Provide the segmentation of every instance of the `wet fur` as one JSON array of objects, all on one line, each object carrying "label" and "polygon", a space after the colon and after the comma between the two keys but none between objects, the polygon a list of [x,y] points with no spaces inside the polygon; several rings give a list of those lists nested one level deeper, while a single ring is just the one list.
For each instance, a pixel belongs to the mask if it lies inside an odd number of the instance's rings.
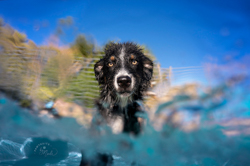
[{"label": "wet fur", "polygon": [[[142,127],[138,120],[137,113],[143,111],[139,103],[143,99],[143,95],[150,86],[150,80],[152,76],[153,70],[153,64],[151,60],[144,55],[142,49],[137,45],[133,43],[128,42],[126,43],[109,43],[105,48],[105,56],[96,63],[94,69],[96,78],[100,86],[101,94],[100,92],[100,97],[96,104],[98,108],[99,116],[94,119],[99,119],[97,124],[103,123],[108,124],[112,128],[114,133],[124,132],[129,133],[136,135],[140,133]],[[126,97],[122,97],[117,90],[115,86],[115,76],[118,74],[122,67],[124,67],[128,73],[134,80],[130,95]],[[91,161],[89,161],[84,157],[84,153],[82,153],[82,160],[80,166],[89,165],[111,165],[113,159],[111,155],[103,154],[97,154],[95,158]],[[138,61],[138,65],[131,65],[131,57]],[[124,52],[124,66],[121,65],[122,59],[118,59],[121,58],[122,49]],[[111,60],[116,60],[114,66],[110,67],[108,65]]]},{"label": "wet fur", "polygon": [[[128,41],[127,43],[109,43],[105,48],[105,56],[99,61],[95,65],[95,75],[100,85],[100,91],[101,89],[100,97],[97,103],[98,109],[100,113],[104,118],[108,124],[112,123],[118,117],[123,119],[124,124],[122,131],[125,132],[130,132],[136,134],[140,133],[141,127],[137,120],[136,113],[142,111],[138,101],[143,100],[143,96],[146,91],[150,85],[150,81],[152,77],[153,69],[153,62],[147,57],[143,54],[143,50],[137,45]],[[121,68],[121,61],[120,56],[123,50],[124,52],[124,59],[125,63],[124,67],[134,78],[134,85],[132,94],[126,98],[122,98],[118,95],[116,90],[114,86],[114,81],[115,76]],[[117,62],[113,67],[109,67],[108,64],[114,56]],[[138,61],[138,65],[133,65],[130,63],[131,59],[131,56]]]}]

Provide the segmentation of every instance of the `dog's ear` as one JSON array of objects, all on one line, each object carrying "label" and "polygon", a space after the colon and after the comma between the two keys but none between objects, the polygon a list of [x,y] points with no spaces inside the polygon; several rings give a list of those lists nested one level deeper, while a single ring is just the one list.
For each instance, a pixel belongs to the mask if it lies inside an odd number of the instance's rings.
[{"label": "dog's ear", "polygon": [[143,63],[143,74],[144,78],[148,81],[152,78],[153,72],[153,63],[149,58],[145,57],[144,56]]},{"label": "dog's ear", "polygon": [[94,68],[96,80],[100,83],[98,84],[103,84],[104,82],[104,77],[103,70],[104,62],[102,58],[101,60],[100,60],[95,64]]}]

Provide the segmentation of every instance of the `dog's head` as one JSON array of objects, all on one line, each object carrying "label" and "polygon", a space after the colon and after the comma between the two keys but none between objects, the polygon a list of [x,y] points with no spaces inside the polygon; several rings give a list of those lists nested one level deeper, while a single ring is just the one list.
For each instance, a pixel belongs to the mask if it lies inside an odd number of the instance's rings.
[{"label": "dog's head", "polygon": [[95,72],[96,79],[97,79],[100,85],[106,85],[107,89],[111,91],[120,97],[127,97],[133,94],[141,93],[141,92],[146,90],[150,84],[150,79],[152,78],[153,66],[153,62],[147,57],[143,53],[141,48],[137,45],[133,43],[127,42],[129,43],[111,43],[106,46],[105,51],[105,56],[101,60],[96,63],[94,68]]}]

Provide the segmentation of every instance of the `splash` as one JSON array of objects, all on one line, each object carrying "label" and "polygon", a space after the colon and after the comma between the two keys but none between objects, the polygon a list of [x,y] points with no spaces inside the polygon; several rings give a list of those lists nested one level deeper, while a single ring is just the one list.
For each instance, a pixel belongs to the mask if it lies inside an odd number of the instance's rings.
[{"label": "splash", "polygon": [[[137,137],[125,134],[114,134],[108,126],[94,126],[87,128],[78,124],[74,118],[67,118],[53,119],[46,116],[40,117],[30,110],[21,108],[14,102],[3,97],[0,98],[0,134],[1,138],[0,147],[0,165],[11,165],[24,162],[31,164],[33,161],[37,165],[40,161],[40,165],[79,165],[81,159],[81,155],[80,151],[84,151],[87,157],[91,158],[96,152],[112,154],[114,159],[114,165],[129,165],[132,163],[140,165],[171,165],[175,166],[214,165],[222,165],[226,166],[241,165],[250,165],[250,143],[249,139],[250,117],[249,109],[250,107],[249,82],[247,74],[228,77],[221,82],[211,88],[199,88],[195,97],[191,95],[182,93],[177,95],[170,100],[166,102],[159,104],[153,118],[142,117],[147,120],[142,134]],[[41,161],[34,157],[35,153],[51,157],[41,160]],[[53,157],[59,153],[59,157]]]},{"label": "splash", "polygon": [[[195,99],[187,95],[181,95],[177,96],[171,101],[161,104],[156,112],[157,116],[169,110],[174,109],[179,112],[188,112],[191,114],[187,117],[191,118],[193,114],[198,114],[202,117],[197,128],[191,131],[187,132],[167,120],[162,122],[161,126],[161,130],[156,130],[148,121],[143,133],[138,137],[131,136],[124,134],[113,134],[111,130],[106,126],[88,129],[81,126],[72,118],[52,119],[45,117],[38,117],[34,115],[28,110],[24,110],[11,101],[1,97],[0,116],[1,125],[0,129],[2,138],[0,147],[1,163],[3,160],[11,162],[25,158],[24,147],[30,144],[32,138],[39,137],[44,137],[54,140],[64,140],[76,147],[64,160],[61,160],[54,165],[63,165],[67,164],[78,165],[80,161],[80,151],[82,148],[89,157],[97,151],[110,153],[116,156],[114,164],[122,165],[126,165],[136,161],[136,163],[144,165],[164,165],[168,162],[168,165],[249,165],[250,145],[248,134],[249,124],[229,125],[225,125],[226,122],[231,123],[233,118],[238,123],[249,118],[249,101],[250,97],[247,89],[242,86],[231,86],[223,85],[213,89],[208,93],[201,92],[197,98]],[[225,134],[231,130],[238,130],[239,133],[231,137]]]}]

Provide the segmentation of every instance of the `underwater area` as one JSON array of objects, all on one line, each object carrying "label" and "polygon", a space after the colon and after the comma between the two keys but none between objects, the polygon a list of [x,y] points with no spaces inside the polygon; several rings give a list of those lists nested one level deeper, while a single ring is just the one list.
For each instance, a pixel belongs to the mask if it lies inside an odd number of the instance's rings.
[{"label": "underwater area", "polygon": [[[153,118],[145,117],[145,115],[140,115],[147,120],[142,134],[137,137],[126,134],[113,134],[110,128],[106,126],[98,126],[91,128],[81,125],[77,122],[75,118],[65,117],[58,119],[45,116],[37,116],[28,109],[21,108],[15,101],[9,99],[5,96],[1,94],[0,105],[0,119],[1,123],[0,128],[1,137],[0,146],[0,165],[24,165],[69,166],[79,165],[81,158],[81,150],[83,150],[87,157],[91,158],[96,152],[112,154],[114,159],[114,165],[129,165],[132,163],[136,165],[161,165],[192,166],[196,165],[213,166],[243,166],[250,165],[250,112],[249,73],[249,68],[243,71],[229,70],[223,71],[223,67],[219,69],[214,67],[216,75],[213,79],[218,81],[208,90],[198,87],[196,97],[183,93],[177,94],[169,101],[159,104]],[[170,120],[173,116],[169,115],[160,122],[161,117],[170,113],[172,111],[185,113],[182,119],[182,124],[177,124]],[[181,128],[199,116],[198,122],[196,119],[196,126],[189,130]],[[229,64],[230,68],[235,65]],[[44,151],[40,150],[44,147]]]}]

